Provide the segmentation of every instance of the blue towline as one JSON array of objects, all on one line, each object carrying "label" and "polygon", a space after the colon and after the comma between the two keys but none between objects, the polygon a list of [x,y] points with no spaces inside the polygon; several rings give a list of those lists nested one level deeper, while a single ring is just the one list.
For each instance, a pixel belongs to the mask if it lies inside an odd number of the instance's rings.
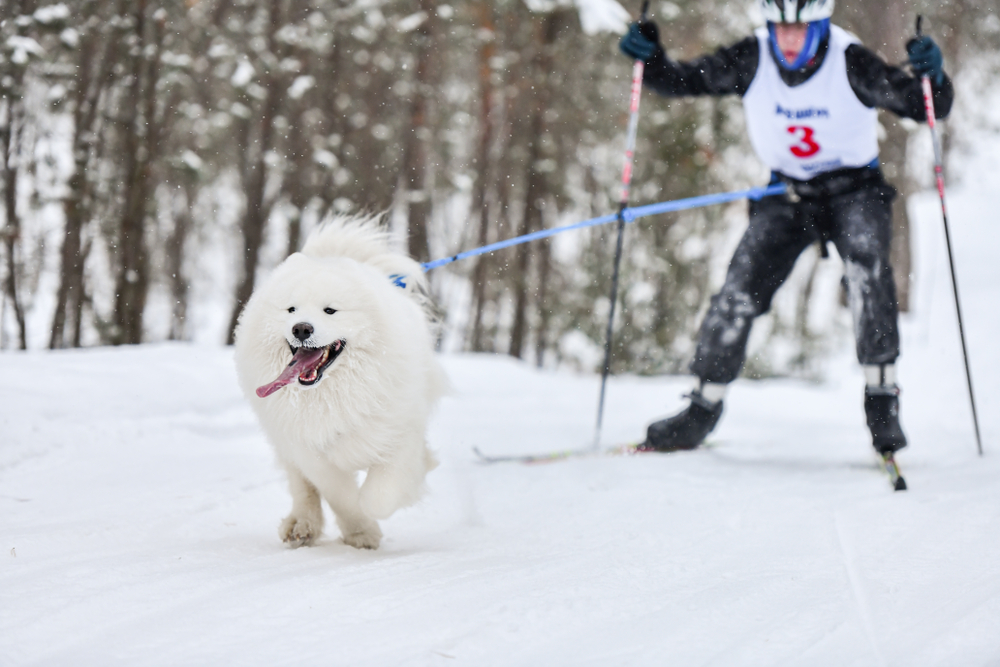
[{"label": "blue towline", "polygon": [[[764,187],[756,187],[745,190],[699,196],[636,207],[626,208],[620,214],[625,223],[630,223],[639,218],[658,214],[703,207],[716,204],[726,203],[742,199],[758,200],[763,197],[786,193],[786,186],[784,182]],[[509,247],[545,238],[568,231],[611,223],[619,220],[619,214],[611,214],[563,226],[551,228],[512,238],[421,264],[425,272],[467,258],[489,253]]]}]

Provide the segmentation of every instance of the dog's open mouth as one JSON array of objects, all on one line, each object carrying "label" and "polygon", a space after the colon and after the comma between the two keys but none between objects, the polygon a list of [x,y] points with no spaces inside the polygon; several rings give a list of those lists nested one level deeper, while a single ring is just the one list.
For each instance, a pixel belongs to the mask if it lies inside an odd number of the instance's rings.
[{"label": "dog's open mouth", "polygon": [[346,345],[345,340],[338,340],[327,346],[319,348],[305,347],[294,348],[292,360],[282,372],[277,379],[270,383],[257,388],[256,393],[260,398],[265,398],[285,386],[296,380],[302,385],[309,386],[318,382],[325,371],[343,351]]}]

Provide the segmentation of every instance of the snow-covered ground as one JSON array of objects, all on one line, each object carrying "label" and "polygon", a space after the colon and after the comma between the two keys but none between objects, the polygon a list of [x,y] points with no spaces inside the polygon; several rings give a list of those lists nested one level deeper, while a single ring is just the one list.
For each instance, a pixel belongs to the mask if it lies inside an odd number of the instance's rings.
[{"label": "snow-covered ground", "polygon": [[[236,384],[229,349],[183,345],[0,354],[0,665],[832,665],[1000,665],[1000,353],[995,341],[1000,288],[1000,235],[986,195],[955,192],[950,203],[987,456],[976,456],[935,196],[918,199],[916,312],[904,320],[903,417],[912,445],[899,457],[911,490],[895,494],[874,463],[863,422],[860,375],[847,344],[821,384],[786,381],[737,382],[711,447],[691,453],[579,459],[535,466],[477,464],[471,447],[499,453],[569,448],[590,443],[598,384],[596,376],[540,372],[506,357],[445,356],[455,390],[435,417],[429,438],[442,459],[424,502],[385,521],[383,547],[372,553],[341,544],[333,526],[315,548],[285,549],[275,532],[290,503],[282,475]],[[619,377],[609,384],[605,443],[636,441],[650,419],[678,408],[687,379]]]}]

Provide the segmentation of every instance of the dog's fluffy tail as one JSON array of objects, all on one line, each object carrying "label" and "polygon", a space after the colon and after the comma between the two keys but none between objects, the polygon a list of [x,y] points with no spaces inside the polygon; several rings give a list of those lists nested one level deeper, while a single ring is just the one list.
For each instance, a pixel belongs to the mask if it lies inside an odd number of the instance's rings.
[{"label": "dog's fluffy tail", "polygon": [[308,256],[318,258],[340,256],[370,265],[383,272],[389,280],[412,295],[423,304],[427,293],[427,284],[421,264],[402,253],[393,250],[389,231],[384,227],[382,215],[363,216],[338,216],[326,222],[310,235],[301,252]]}]

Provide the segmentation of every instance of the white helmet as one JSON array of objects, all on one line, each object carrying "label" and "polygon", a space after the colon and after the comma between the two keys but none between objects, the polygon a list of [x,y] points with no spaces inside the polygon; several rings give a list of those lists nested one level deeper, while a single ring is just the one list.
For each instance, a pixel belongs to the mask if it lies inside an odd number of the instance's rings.
[{"label": "white helmet", "polygon": [[807,23],[819,20],[828,19],[832,16],[834,5],[834,0],[759,0],[761,10],[766,21],[776,23]]}]

